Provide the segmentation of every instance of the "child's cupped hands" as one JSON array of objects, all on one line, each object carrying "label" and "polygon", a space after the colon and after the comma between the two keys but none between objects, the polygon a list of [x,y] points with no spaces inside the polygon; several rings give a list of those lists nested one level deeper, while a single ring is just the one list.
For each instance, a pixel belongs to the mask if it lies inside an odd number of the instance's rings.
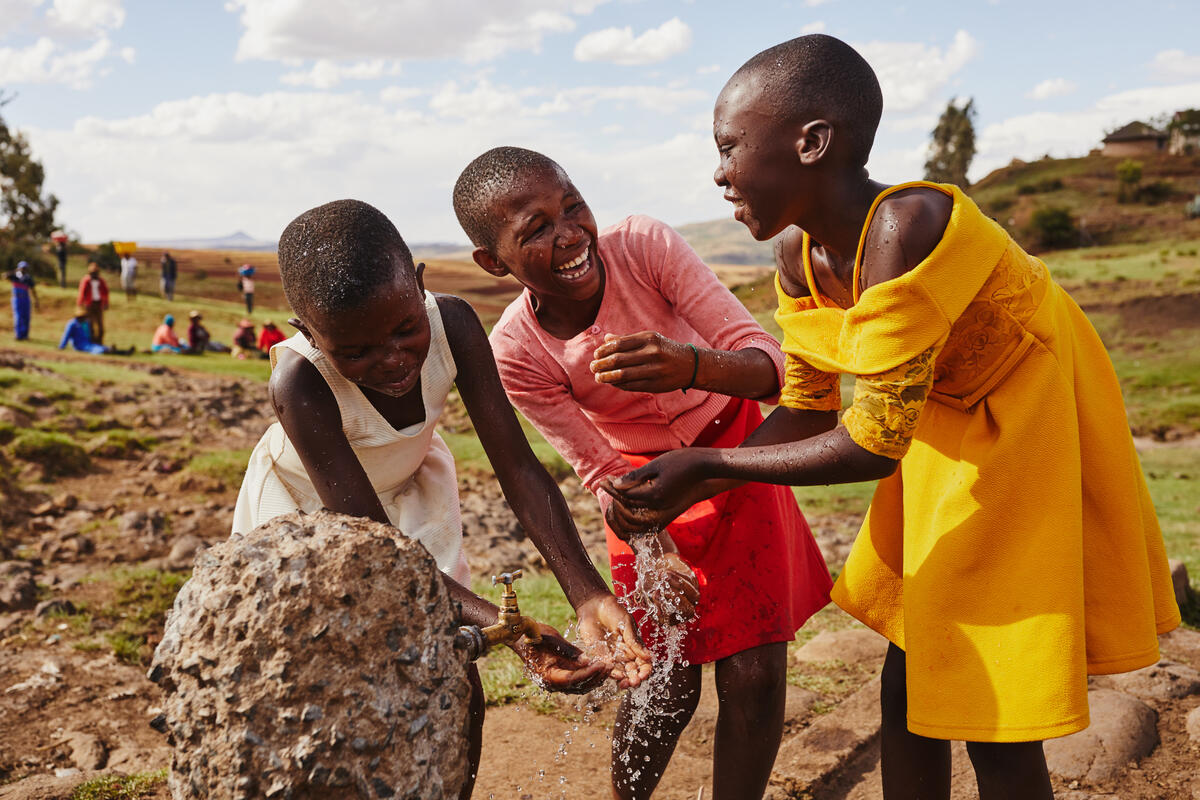
[{"label": "child's cupped hands", "polygon": [[604,478],[599,486],[614,500],[606,511],[606,520],[617,536],[627,541],[632,534],[662,529],[692,505],[710,494],[704,484],[706,478],[704,466],[711,451],[707,448],[685,448],[664,453],[646,464],[614,479]]},{"label": "child's cupped hands", "polygon": [[661,393],[688,388],[694,384],[699,364],[699,353],[693,346],[675,341],[652,330],[621,336],[606,334],[604,343],[596,349],[590,367],[598,383],[609,384],[626,391]]},{"label": "child's cupped hands", "polygon": [[553,627],[538,622],[541,641],[535,644],[523,637],[511,647],[538,683],[546,690],[571,694],[584,694],[605,681],[613,671],[613,665],[601,659],[591,660],[577,647],[563,639]]},{"label": "child's cupped hands", "polygon": [[606,662],[611,668],[611,677],[617,681],[620,689],[635,688],[650,675],[653,659],[651,652],[639,641],[634,620],[611,593],[600,593],[580,604],[576,609],[579,636],[585,651],[592,659]]}]

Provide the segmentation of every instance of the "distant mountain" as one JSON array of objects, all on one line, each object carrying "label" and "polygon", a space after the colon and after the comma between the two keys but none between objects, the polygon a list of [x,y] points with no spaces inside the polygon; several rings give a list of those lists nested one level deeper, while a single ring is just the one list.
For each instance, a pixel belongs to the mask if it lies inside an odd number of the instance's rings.
[{"label": "distant mountain", "polygon": [[773,244],[769,242],[759,242],[753,239],[743,224],[731,218],[721,219],[678,226],[677,230],[704,261],[709,264],[773,266],[774,262]]},{"label": "distant mountain", "polygon": [[212,238],[184,238],[169,240],[138,240],[139,247],[152,248],[200,250],[263,251],[275,252],[277,248],[277,242],[256,239],[243,231],[239,231],[227,236]]}]

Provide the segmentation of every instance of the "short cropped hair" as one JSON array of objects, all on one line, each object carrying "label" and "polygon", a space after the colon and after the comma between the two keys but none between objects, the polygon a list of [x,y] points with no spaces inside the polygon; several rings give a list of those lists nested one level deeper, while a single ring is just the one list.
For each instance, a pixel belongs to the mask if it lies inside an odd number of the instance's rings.
[{"label": "short cropped hair", "polygon": [[765,99],[774,105],[777,116],[786,122],[806,122],[812,119],[825,118],[835,125],[836,133],[845,135],[849,145],[849,154],[860,167],[867,162],[882,112],[883,101],[878,79],[867,61],[849,45],[833,36],[813,34],[796,38],[762,51],[739,68],[734,77],[752,75],[761,78]]},{"label": "short cropped hair", "polygon": [[538,152],[511,146],[500,146],[487,151],[470,162],[457,179],[453,193],[453,206],[461,227],[475,246],[493,250],[495,243],[496,229],[492,222],[494,218],[493,207],[497,198],[512,190],[519,180],[534,171],[553,170],[565,175],[565,171],[555,161]]},{"label": "short cropped hair", "polygon": [[378,288],[392,279],[399,268],[415,276],[412,257],[408,247],[395,227],[382,212],[364,202],[347,199],[328,203],[306,211],[293,220],[283,231],[278,244],[278,262],[285,295],[292,308],[303,318],[313,313],[328,315],[362,308]]}]

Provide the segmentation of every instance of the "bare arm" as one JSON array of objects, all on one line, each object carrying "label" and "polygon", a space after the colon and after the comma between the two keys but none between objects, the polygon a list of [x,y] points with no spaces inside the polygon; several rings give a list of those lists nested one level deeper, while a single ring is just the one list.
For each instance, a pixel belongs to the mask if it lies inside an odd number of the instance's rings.
[{"label": "bare arm", "polygon": [[634,622],[619,605],[595,567],[581,541],[561,491],[533,453],[502,386],[488,340],[474,310],[463,300],[450,296],[437,297],[451,349],[458,368],[457,385],[478,436],[514,513],[558,580],[579,618],[581,633],[592,641],[605,640],[611,648],[622,649],[631,666],[620,672],[624,685],[635,685],[649,675],[651,655],[637,639]]},{"label": "bare arm", "polygon": [[628,391],[661,393],[680,389],[691,388],[737,397],[755,399],[773,396],[779,389],[779,381],[775,363],[765,351],[752,347],[732,351],[700,347],[674,341],[652,330],[623,336],[608,335],[604,344],[595,350],[595,359],[590,366],[598,382],[610,384]]}]

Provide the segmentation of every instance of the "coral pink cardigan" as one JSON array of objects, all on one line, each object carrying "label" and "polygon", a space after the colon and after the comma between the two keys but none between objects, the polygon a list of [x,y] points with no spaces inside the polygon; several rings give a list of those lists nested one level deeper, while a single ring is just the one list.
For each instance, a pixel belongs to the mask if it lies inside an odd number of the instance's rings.
[{"label": "coral pink cardigan", "polygon": [[672,227],[646,216],[632,216],[600,232],[597,247],[605,268],[605,295],[593,324],[569,340],[560,340],[540,328],[528,289],[506,309],[490,335],[499,373],[511,402],[571,465],[594,494],[600,479],[621,474],[631,469],[620,453],[657,453],[690,445],[728,403],[729,397],[696,390],[658,394],[630,392],[596,382],[589,366],[606,333],[624,335],[652,329],[673,340],[728,351],[754,347],[766,352],[773,360],[782,386],[785,360],[778,342],[765,332]]}]

